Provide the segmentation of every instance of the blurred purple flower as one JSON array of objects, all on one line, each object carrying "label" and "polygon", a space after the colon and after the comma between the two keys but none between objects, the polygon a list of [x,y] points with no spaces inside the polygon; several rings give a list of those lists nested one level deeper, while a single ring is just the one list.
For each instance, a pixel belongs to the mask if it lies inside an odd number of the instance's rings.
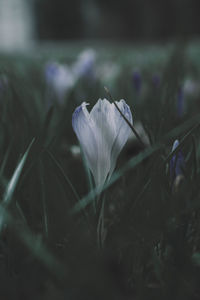
[{"label": "blurred purple flower", "polygon": [[188,78],[184,81],[183,88],[184,95],[188,96],[197,97],[199,94],[200,89],[199,86],[199,82],[197,80]]},{"label": "blurred purple flower", "polygon": [[137,94],[140,94],[141,91],[142,81],[141,73],[137,70],[135,70],[132,75],[133,85],[135,89]]},{"label": "blurred purple flower", "polygon": [[70,89],[74,85],[75,81],[74,77],[71,71],[67,66],[59,64],[56,62],[50,62],[46,64],[45,69],[45,77],[47,84],[49,92],[55,94],[60,104],[62,104],[65,96]]},{"label": "blurred purple flower", "polygon": [[72,71],[76,79],[78,79],[82,77],[85,77],[91,79],[95,79],[95,70],[96,56],[96,52],[92,49],[87,49],[80,53],[80,54],[77,59],[77,60],[72,67]]},{"label": "blurred purple flower", "polygon": [[[174,181],[178,176],[183,175],[184,175],[185,166],[185,162],[184,157],[181,150],[180,150],[175,154],[173,155],[170,161],[170,166],[169,164],[170,170],[170,176],[173,183]],[[172,151],[172,152],[178,147],[179,143],[178,139],[177,141],[176,139],[173,144]]]},{"label": "blurred purple flower", "polygon": [[57,72],[58,72],[58,64],[55,62],[50,62],[46,64],[45,69],[45,75],[46,81],[51,83],[54,78],[55,77]]}]

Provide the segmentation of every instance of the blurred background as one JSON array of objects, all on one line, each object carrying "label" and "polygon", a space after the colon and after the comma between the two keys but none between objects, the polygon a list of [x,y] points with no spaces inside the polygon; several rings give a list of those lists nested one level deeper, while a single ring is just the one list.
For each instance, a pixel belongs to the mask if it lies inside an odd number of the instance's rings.
[{"label": "blurred background", "polygon": [[179,35],[198,34],[200,31],[200,23],[198,11],[199,1],[195,0],[171,0],[167,1],[153,0],[127,0],[123,1],[107,0],[81,0],[67,1],[61,0],[55,1],[39,0],[35,5],[36,20],[37,20],[36,28],[39,39],[57,39],[80,38],[104,38],[125,39],[129,40],[138,39],[156,39],[173,37]]},{"label": "blurred background", "polygon": [[99,39],[126,40],[130,41],[139,40],[157,40],[170,39],[176,37],[195,37],[200,33],[199,4],[199,0],[170,0],[166,1],[154,0],[128,0],[124,1],[106,0],[75,0],[71,1],[61,0],[0,0],[0,47],[8,49],[15,48],[23,48],[29,46],[34,42],[49,41],[61,41],[83,39]]}]

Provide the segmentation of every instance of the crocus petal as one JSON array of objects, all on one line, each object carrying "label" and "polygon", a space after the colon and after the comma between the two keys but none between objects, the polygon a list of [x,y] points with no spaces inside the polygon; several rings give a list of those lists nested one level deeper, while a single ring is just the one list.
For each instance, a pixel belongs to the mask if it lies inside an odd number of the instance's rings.
[{"label": "crocus petal", "polygon": [[94,126],[93,122],[90,117],[90,116],[86,107],[87,104],[84,102],[78,107],[77,107],[73,114],[72,119],[72,125],[81,145],[85,156],[89,167],[93,174],[94,178],[96,178],[97,168],[97,157],[96,159],[97,151],[97,146],[96,139],[94,133]]},{"label": "crocus petal", "polygon": [[[112,104],[114,106],[115,110],[113,114],[117,136],[116,134],[112,149],[111,156],[111,161],[110,176],[111,176],[114,170],[116,164],[116,160],[118,156],[128,139],[130,135],[131,131],[131,129],[127,122],[124,119],[115,106]],[[118,102],[116,100],[116,103],[122,113],[131,124],[133,124],[132,115],[130,108],[123,99]]]},{"label": "crocus petal", "polygon": [[94,133],[96,138],[97,146],[97,153],[96,157],[97,161],[97,176],[96,181],[97,185],[104,183],[109,172],[111,160],[110,159],[112,147],[115,137],[116,133],[115,132],[115,128],[112,126],[110,117],[111,113],[111,104],[105,99],[103,100],[99,99],[95,106],[93,108],[90,113],[90,115],[95,125],[95,129]]}]

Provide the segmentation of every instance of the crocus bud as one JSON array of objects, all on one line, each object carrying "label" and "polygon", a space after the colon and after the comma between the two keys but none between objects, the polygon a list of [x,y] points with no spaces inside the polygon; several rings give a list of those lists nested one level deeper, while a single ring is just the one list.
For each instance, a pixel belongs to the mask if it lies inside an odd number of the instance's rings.
[{"label": "crocus bud", "polygon": [[[89,113],[87,109],[87,103],[83,102],[74,112],[72,118],[72,126],[78,138],[86,159],[95,181],[96,186],[102,187],[106,180],[110,178],[115,168],[117,157],[125,144],[131,132],[130,127],[119,112],[114,104],[105,99],[99,99],[95,105]],[[116,103],[122,113],[129,121],[132,125],[132,115],[129,107],[123,99]]]}]

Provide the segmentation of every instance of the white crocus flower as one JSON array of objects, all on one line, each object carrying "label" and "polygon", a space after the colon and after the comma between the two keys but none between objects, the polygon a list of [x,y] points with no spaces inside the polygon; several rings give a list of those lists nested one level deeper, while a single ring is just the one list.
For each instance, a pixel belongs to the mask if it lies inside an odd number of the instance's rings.
[{"label": "white crocus flower", "polygon": [[[115,168],[117,157],[125,144],[131,132],[130,127],[119,112],[114,104],[105,99],[99,99],[89,114],[86,105],[88,105],[85,101],[77,108],[73,114],[72,121],[72,125],[81,145],[89,167],[94,177],[96,186],[101,187],[105,183],[106,179],[110,178]],[[116,103],[122,113],[129,121],[132,125],[132,115],[129,107],[124,100],[121,100]]]}]

